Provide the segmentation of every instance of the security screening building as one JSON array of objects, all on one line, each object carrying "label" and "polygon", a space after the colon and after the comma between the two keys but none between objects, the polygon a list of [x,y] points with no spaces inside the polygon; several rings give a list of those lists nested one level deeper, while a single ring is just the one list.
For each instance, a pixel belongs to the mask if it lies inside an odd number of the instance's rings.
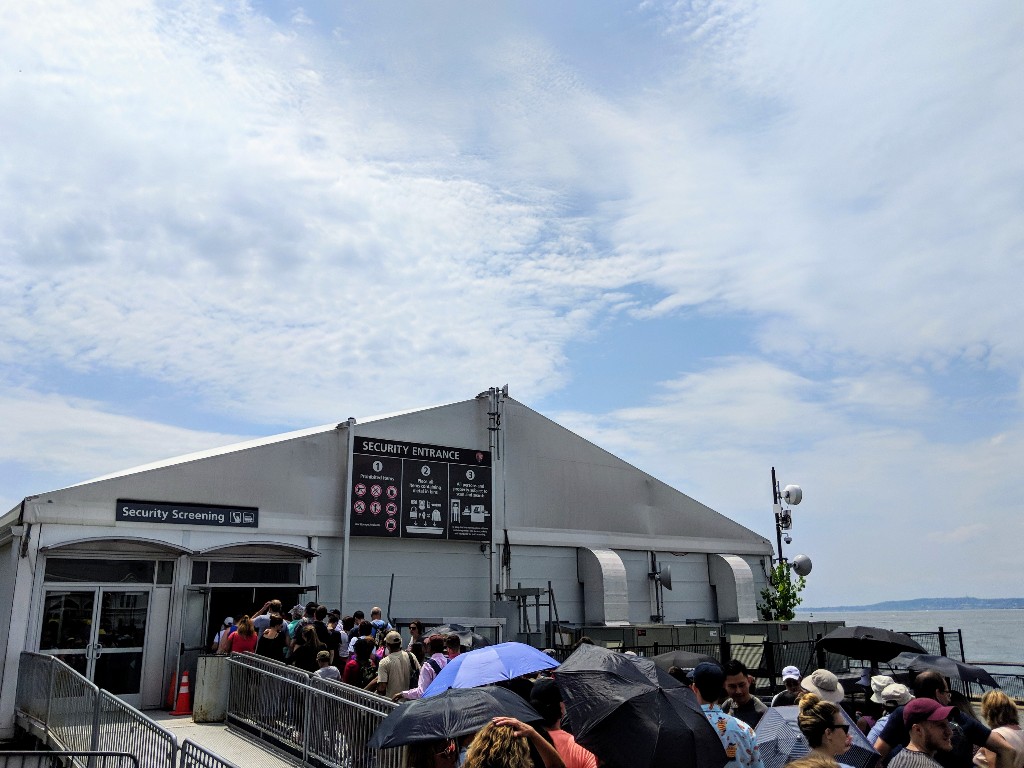
[{"label": "security screening building", "polygon": [[298,431],[162,461],[27,498],[0,520],[0,601],[11,611],[5,651],[0,657],[0,736],[12,729],[19,654],[26,650],[56,655],[101,686],[141,708],[162,707],[170,681],[208,647],[224,616],[256,611],[267,599],[280,598],[287,605],[314,599],[347,612],[390,604],[390,617],[454,620],[484,628],[496,639],[513,639],[542,628],[553,608],[562,624],[586,628],[590,634],[638,625],[757,620],[756,602],[772,552],[770,542],[607,452],[494,388],[472,399],[443,406]]}]

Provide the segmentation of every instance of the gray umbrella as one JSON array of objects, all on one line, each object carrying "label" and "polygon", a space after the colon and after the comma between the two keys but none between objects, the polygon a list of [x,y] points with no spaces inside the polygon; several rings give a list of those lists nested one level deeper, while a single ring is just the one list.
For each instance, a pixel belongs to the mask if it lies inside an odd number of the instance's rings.
[{"label": "gray umbrella", "polygon": [[[810,747],[805,736],[801,733],[797,722],[799,706],[782,706],[769,708],[762,717],[755,730],[758,740],[760,755],[766,768],[780,768],[787,763],[809,753]],[[880,757],[846,711],[839,708],[850,727],[848,732],[852,738],[851,747],[844,753],[836,757],[837,762],[857,768],[873,768]]]},{"label": "gray umbrella", "polygon": [[886,662],[903,652],[926,653],[925,649],[906,634],[882,628],[866,626],[844,626],[836,629],[821,638],[817,643],[818,647],[830,652],[856,659],[878,662]]},{"label": "gray umbrella", "polygon": [[988,671],[981,667],[960,662],[945,656],[939,656],[915,653],[901,653],[889,662],[894,666],[907,668],[915,672],[920,672],[926,670],[935,670],[945,677],[959,680],[968,683],[977,683],[981,685],[996,688],[1000,687]]}]

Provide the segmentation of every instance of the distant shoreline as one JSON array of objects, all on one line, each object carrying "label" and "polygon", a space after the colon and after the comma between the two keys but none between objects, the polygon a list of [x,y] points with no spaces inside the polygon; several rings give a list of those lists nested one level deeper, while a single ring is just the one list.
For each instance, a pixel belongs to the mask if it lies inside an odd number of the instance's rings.
[{"label": "distant shoreline", "polygon": [[923,598],[910,600],[886,601],[868,605],[853,605],[799,608],[798,613],[826,612],[868,612],[891,611],[930,611],[981,610],[1004,609],[1024,609],[1024,598],[1011,598],[989,599],[966,597],[958,598]]}]

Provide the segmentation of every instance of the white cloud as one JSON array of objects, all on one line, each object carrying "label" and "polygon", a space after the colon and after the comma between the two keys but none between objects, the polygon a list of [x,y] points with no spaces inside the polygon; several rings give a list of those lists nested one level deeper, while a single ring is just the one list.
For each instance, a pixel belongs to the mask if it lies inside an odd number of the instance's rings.
[{"label": "white cloud", "polygon": [[53,475],[80,480],[162,459],[241,441],[246,437],[172,427],[162,423],[110,413],[102,403],[5,388],[0,393],[0,423],[4,424],[5,441],[0,441],[0,461],[17,465],[27,470],[44,471]]}]

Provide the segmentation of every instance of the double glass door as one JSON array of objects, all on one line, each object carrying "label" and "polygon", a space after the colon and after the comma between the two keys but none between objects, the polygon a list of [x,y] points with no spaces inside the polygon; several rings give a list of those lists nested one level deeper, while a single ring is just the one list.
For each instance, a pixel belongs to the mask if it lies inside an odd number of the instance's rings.
[{"label": "double glass door", "polygon": [[149,589],[95,588],[76,587],[67,589],[47,589],[44,598],[43,619],[39,643],[40,652],[56,656],[101,687],[132,704],[139,697],[142,678],[143,656],[151,594]]}]

